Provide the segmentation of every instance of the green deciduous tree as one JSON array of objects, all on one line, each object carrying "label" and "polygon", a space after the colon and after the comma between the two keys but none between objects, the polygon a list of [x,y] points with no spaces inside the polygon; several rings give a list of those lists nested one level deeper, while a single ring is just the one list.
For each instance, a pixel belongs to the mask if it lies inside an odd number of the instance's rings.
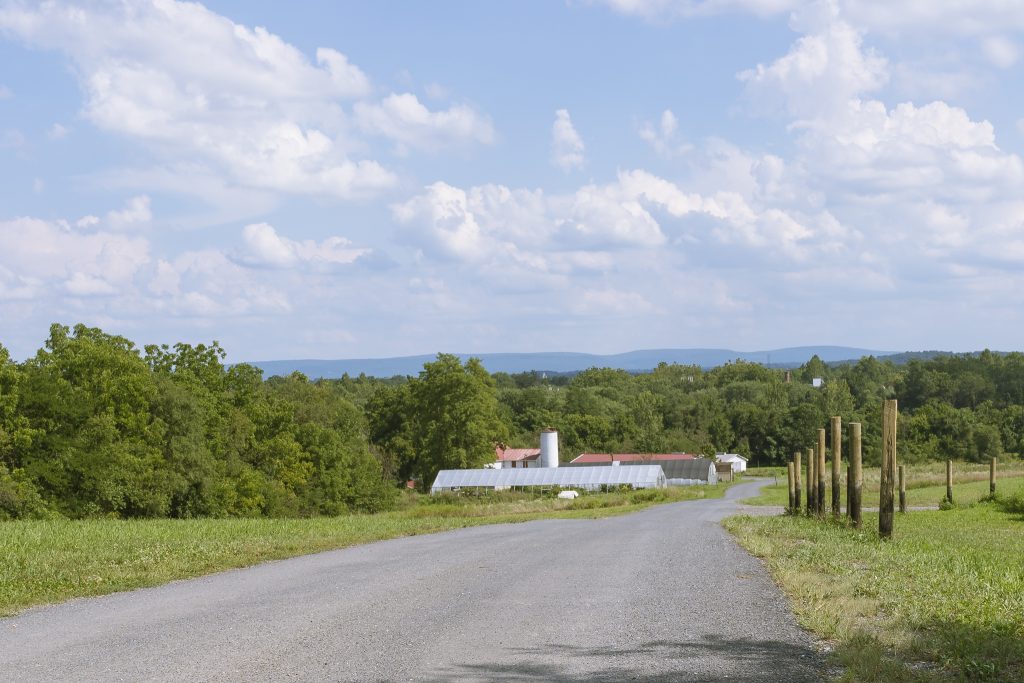
[{"label": "green deciduous tree", "polygon": [[507,438],[507,427],[500,421],[494,381],[477,359],[470,359],[463,365],[455,355],[439,354],[436,361],[427,363],[417,379],[410,381],[411,429],[414,458],[420,478],[424,485],[429,485],[440,469],[477,467],[494,460],[494,444]]}]

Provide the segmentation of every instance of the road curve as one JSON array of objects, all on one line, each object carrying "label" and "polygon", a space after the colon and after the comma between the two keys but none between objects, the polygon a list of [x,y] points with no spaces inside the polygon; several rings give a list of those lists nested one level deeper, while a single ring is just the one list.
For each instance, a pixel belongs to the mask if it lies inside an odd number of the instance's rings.
[{"label": "road curve", "polygon": [[510,525],[494,525],[388,541],[275,562],[147,589],[39,608],[0,621],[0,680],[7,681],[628,681],[819,681],[822,664],[809,636],[796,625],[781,594],[758,562],[739,548],[716,522],[739,509],[735,501],[753,494],[759,482],[735,485],[724,499],[659,505],[634,514],[597,520],[546,520]]}]

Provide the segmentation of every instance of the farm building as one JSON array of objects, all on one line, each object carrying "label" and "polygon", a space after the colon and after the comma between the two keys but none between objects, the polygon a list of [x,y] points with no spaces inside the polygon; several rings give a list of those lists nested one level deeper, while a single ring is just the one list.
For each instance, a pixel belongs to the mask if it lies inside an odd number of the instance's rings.
[{"label": "farm building", "polygon": [[515,490],[527,489],[549,490],[555,487],[588,490],[599,490],[606,486],[612,488],[627,484],[635,489],[650,488],[665,488],[666,476],[661,467],[656,465],[629,465],[613,467],[539,467],[508,469],[440,470],[431,488],[431,494],[453,491]]},{"label": "farm building", "polygon": [[731,464],[733,472],[742,472],[746,471],[748,459],[742,455],[731,453],[717,453],[715,457],[716,461],[723,463],[727,463]]},{"label": "farm building", "polygon": [[494,469],[540,467],[540,448],[509,448],[500,443],[495,449],[496,461],[490,466]]},{"label": "farm building", "polygon": [[498,444],[495,449],[496,461],[488,467],[495,469],[518,468],[558,467],[558,442],[557,431],[548,429],[541,432],[541,439],[540,448],[510,448],[502,444]]},{"label": "farm building", "polygon": [[[666,484],[670,486],[679,486],[717,483],[718,477],[715,463],[707,459],[690,456],[686,458],[643,460],[642,465],[654,465],[660,467],[666,476]],[[635,464],[609,459],[610,454],[601,454],[605,459],[594,458],[582,461],[578,458],[565,466],[565,468],[610,469],[618,469],[639,466],[639,463]],[[658,458],[664,457],[658,454]]]}]

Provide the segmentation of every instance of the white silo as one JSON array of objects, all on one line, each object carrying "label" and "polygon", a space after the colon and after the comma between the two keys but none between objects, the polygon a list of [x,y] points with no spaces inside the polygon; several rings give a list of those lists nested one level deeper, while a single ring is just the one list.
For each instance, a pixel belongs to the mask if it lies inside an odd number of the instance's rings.
[{"label": "white silo", "polygon": [[557,468],[559,465],[558,440],[558,431],[551,429],[545,429],[540,436],[540,455],[541,467],[550,468]]}]

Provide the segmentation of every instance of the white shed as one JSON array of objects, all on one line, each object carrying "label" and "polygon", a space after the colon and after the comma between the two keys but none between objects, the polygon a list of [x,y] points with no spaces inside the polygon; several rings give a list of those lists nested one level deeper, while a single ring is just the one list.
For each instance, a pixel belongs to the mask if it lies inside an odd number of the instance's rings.
[{"label": "white shed", "polygon": [[716,461],[724,463],[730,463],[732,467],[732,472],[744,472],[747,467],[748,458],[738,454],[730,453],[716,453]]}]

